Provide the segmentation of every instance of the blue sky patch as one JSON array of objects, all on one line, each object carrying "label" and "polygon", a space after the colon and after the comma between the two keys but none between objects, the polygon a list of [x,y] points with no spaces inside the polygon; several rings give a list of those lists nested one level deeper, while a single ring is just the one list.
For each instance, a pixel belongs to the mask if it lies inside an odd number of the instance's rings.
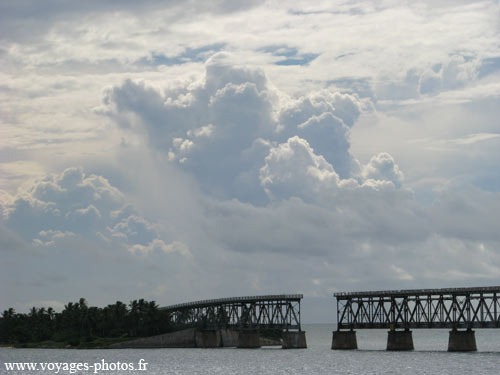
[{"label": "blue sky patch", "polygon": [[318,54],[305,54],[301,55],[287,58],[283,60],[281,60],[275,63],[277,65],[285,66],[298,65],[306,65],[312,61],[320,55]]},{"label": "blue sky patch", "polygon": [[306,65],[320,55],[318,54],[300,54],[297,48],[284,45],[272,45],[258,49],[259,52],[269,53],[275,56],[282,57],[285,59],[279,60],[274,64],[284,66],[299,65]]},{"label": "blue sky patch", "polygon": [[186,48],[185,52],[179,55],[171,57],[167,56],[162,53],[153,52],[150,57],[144,57],[139,60],[139,64],[157,66],[170,66],[183,64],[189,62],[204,62],[214,53],[219,51],[224,48],[225,44],[223,43],[218,43],[204,46],[197,48]]},{"label": "blue sky patch", "polygon": [[500,56],[497,57],[485,58],[482,62],[481,66],[478,69],[478,77],[481,78],[494,73],[500,70]]}]

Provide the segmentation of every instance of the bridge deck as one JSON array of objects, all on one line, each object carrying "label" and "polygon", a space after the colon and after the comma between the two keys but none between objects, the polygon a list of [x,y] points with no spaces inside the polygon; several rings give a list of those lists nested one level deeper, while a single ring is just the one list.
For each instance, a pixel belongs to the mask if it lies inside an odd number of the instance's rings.
[{"label": "bridge deck", "polygon": [[243,303],[249,303],[269,301],[289,301],[298,302],[303,298],[303,294],[285,294],[281,295],[273,295],[251,296],[233,297],[213,299],[196,301],[178,304],[163,307],[160,309],[169,310],[177,310],[187,308],[191,308],[206,307],[226,304]]},{"label": "bridge deck", "polygon": [[338,299],[343,299],[351,297],[369,297],[392,296],[397,297],[406,296],[429,295],[449,295],[458,294],[463,295],[467,294],[490,293],[500,293],[500,286],[491,286],[487,287],[477,287],[455,288],[422,289],[396,290],[374,291],[346,292],[339,292],[332,294]]}]

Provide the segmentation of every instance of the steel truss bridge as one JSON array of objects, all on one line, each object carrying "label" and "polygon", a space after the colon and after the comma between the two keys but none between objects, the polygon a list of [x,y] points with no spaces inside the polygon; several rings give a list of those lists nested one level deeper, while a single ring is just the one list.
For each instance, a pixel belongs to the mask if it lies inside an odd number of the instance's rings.
[{"label": "steel truss bridge", "polygon": [[303,294],[294,294],[292,295],[269,295],[226,298],[198,301],[167,306],[161,308],[170,312],[171,321],[176,325],[190,327],[196,327],[204,329],[214,329],[229,328],[242,330],[246,329],[273,328],[287,330],[301,330],[300,305]]},{"label": "steel truss bridge", "polygon": [[382,291],[335,293],[337,304],[337,316],[338,330],[347,329],[380,328],[401,329],[424,328],[449,328],[453,329],[464,328],[468,329],[477,328],[500,328],[500,286],[493,287],[459,288]]}]

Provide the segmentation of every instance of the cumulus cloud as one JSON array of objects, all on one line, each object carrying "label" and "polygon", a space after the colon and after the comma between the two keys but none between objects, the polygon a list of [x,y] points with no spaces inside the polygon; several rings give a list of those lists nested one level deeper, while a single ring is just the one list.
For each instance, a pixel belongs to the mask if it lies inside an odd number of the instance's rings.
[{"label": "cumulus cloud", "polygon": [[327,162],[323,156],[317,156],[306,140],[296,136],[291,138],[285,143],[279,145],[271,149],[268,155],[265,159],[265,164],[260,170],[260,181],[265,190],[268,195],[284,198],[288,198],[294,196],[309,199],[320,193],[319,189],[333,189],[337,186],[339,178],[332,165]]},{"label": "cumulus cloud", "polygon": [[103,177],[94,174],[86,175],[82,168],[72,167],[59,174],[50,174],[35,181],[24,190],[19,191],[10,203],[1,204],[6,213],[3,222],[6,228],[21,235],[25,241],[36,246],[53,247],[59,244],[71,247],[71,241],[80,238],[97,243],[113,241],[115,245],[130,249],[144,249],[143,254],[159,249],[166,253],[177,252],[184,255],[190,254],[187,247],[178,246],[179,242],[165,243],[161,238],[156,226],[140,215],[127,203],[124,195]]},{"label": "cumulus cloud", "polygon": [[[263,74],[242,68],[219,67],[213,59],[207,66],[207,77],[203,85],[163,94],[142,84],[137,84],[129,81],[108,91],[105,101],[112,108],[107,113],[123,127],[135,129],[146,137],[150,145],[167,154],[170,159],[182,163],[185,169],[205,178],[199,179],[209,191],[223,190],[234,191],[236,182],[242,173],[241,164],[251,159],[241,153],[250,148],[256,138],[273,133],[268,90],[264,87]],[[190,102],[179,103],[179,96],[187,96],[191,98]],[[218,74],[224,70],[227,74]]]},{"label": "cumulus cloud", "polygon": [[404,175],[400,170],[397,164],[395,164],[393,157],[387,153],[381,153],[377,155],[372,157],[368,163],[368,164],[364,166],[362,171],[362,175],[364,179],[369,180],[389,181],[393,183],[396,187],[400,187],[404,179]]},{"label": "cumulus cloud", "polygon": [[81,168],[68,168],[60,174],[49,174],[37,180],[25,189],[18,192],[11,204],[5,207],[7,214],[6,224],[31,239],[41,230],[49,230],[56,229],[69,230],[72,225],[78,227],[79,233],[91,233],[96,229],[95,225],[107,224],[111,211],[116,210],[124,204],[123,195],[103,177],[94,175],[86,176]]},{"label": "cumulus cloud", "polygon": [[376,96],[380,99],[389,99],[397,101],[408,99],[416,99],[422,96],[430,95],[435,96],[440,93],[459,89],[476,84],[483,65],[481,56],[466,54],[452,54],[448,56],[443,56],[440,60],[434,61],[429,61],[422,65],[410,67],[398,77],[381,77],[374,85],[374,91]]},{"label": "cumulus cloud", "polygon": [[467,59],[461,55],[454,55],[447,61],[441,64],[437,64],[432,68],[428,69],[421,74],[419,82],[419,92],[422,94],[436,94],[443,90],[450,90],[459,88],[474,81],[477,77],[480,65],[478,59],[468,58]]},{"label": "cumulus cloud", "polygon": [[348,129],[341,120],[336,117],[329,112],[325,112],[319,116],[313,116],[305,122],[298,125],[298,132],[307,139],[310,139],[313,147],[320,155],[324,155],[325,159],[332,163],[341,176],[348,177],[357,171],[353,166],[358,163],[354,160],[349,151],[350,144],[348,138]]},{"label": "cumulus cloud", "polygon": [[231,62],[231,55],[219,53],[207,60],[205,80],[197,84],[187,82],[185,87],[180,89],[159,91],[143,83],[125,82],[108,90],[104,98],[104,107],[101,112],[111,117],[120,126],[142,134],[154,148],[168,155],[169,160],[181,162],[183,169],[196,175],[201,185],[210,193],[222,198],[236,197],[248,201],[263,201],[259,192],[258,175],[271,146],[282,143],[295,136],[302,138],[313,148],[316,154],[324,158],[342,178],[349,178],[359,174],[359,163],[350,152],[349,132],[363,110],[370,110],[370,101],[353,94],[341,93],[324,90],[313,95],[292,98],[272,87],[261,70],[248,68]]}]

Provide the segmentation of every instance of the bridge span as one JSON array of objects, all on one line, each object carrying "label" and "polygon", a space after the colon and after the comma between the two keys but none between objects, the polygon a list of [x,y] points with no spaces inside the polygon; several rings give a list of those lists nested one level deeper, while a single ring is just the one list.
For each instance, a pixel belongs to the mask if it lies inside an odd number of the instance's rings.
[{"label": "bridge span", "polygon": [[233,338],[225,341],[236,342],[238,347],[261,347],[260,330],[282,330],[282,338],[283,348],[306,348],[305,332],[301,330],[301,316],[300,305],[303,294],[283,294],[277,295],[249,296],[213,299],[190,302],[162,307],[162,309],[170,312],[171,321],[180,328],[196,328],[198,332],[200,345],[205,347],[224,346],[224,337],[230,336]]},{"label": "bridge span", "polygon": [[354,292],[346,292],[334,293],[337,303],[337,331],[333,332],[332,349],[357,349],[357,342],[354,329],[372,329],[389,328],[387,346],[387,350],[414,350],[413,341],[411,329],[426,328],[445,328],[452,329],[449,333],[448,351],[472,351],[477,350],[475,335],[473,328],[500,328],[500,285],[490,287],[427,289]]}]

